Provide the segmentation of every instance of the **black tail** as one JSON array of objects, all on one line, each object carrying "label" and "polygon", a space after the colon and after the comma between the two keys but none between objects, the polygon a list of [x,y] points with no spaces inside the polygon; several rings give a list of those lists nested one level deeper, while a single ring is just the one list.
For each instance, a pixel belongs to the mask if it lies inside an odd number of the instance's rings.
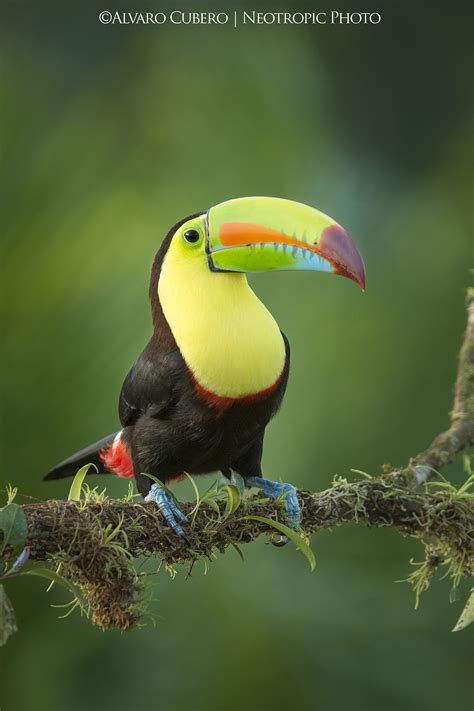
[{"label": "black tail", "polygon": [[43,480],[52,480],[64,478],[75,475],[79,468],[86,464],[90,463],[95,464],[103,473],[103,465],[99,455],[100,451],[110,445],[115,440],[116,432],[106,437],[80,451],[58,464],[47,473]]}]

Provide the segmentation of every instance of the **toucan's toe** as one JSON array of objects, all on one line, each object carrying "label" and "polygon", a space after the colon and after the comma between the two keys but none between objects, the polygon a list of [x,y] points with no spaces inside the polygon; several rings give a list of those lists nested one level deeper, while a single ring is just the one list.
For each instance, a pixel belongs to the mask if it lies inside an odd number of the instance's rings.
[{"label": "toucan's toe", "polygon": [[301,521],[301,508],[298,500],[296,487],[288,483],[283,484],[259,477],[248,477],[246,481],[247,486],[259,488],[265,496],[275,499],[282,497],[284,499],[286,512],[289,526],[297,531],[300,527]]},{"label": "toucan's toe", "polygon": [[301,517],[301,508],[297,497],[296,488],[290,484],[284,484],[283,493],[285,497],[286,510],[290,527],[296,529],[300,529]]},{"label": "toucan's toe", "polygon": [[188,519],[187,517],[181,510],[174,500],[170,497],[169,501],[170,507],[175,518],[176,519],[184,523],[188,523]]},{"label": "toucan's toe", "polygon": [[187,538],[183,529],[178,522],[186,523],[188,520],[185,514],[179,508],[172,496],[160,485],[156,483],[152,485],[148,494],[145,498],[145,501],[153,501],[157,506],[168,524],[179,537]]}]

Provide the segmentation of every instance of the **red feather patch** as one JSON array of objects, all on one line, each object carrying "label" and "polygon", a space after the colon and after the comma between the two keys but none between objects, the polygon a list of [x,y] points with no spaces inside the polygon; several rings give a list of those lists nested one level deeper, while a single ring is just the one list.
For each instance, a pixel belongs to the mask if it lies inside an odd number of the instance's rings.
[{"label": "red feather patch", "polygon": [[195,386],[195,391],[198,396],[207,403],[208,407],[215,408],[221,414],[230,407],[236,404],[245,405],[251,405],[271,395],[279,386],[287,370],[288,360],[286,359],[285,364],[281,373],[275,382],[267,388],[257,393],[241,397],[234,397],[220,396],[208,390],[199,383],[193,375]]},{"label": "red feather patch", "polygon": [[133,468],[133,463],[130,455],[125,445],[119,436],[108,449],[105,449],[100,452],[100,458],[108,471],[112,472],[123,478],[134,478],[135,474]]}]

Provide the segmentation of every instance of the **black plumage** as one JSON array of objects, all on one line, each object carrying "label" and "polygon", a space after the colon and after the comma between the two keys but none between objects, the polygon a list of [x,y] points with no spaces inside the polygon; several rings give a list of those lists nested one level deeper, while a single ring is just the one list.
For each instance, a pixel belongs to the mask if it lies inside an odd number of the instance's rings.
[{"label": "black plumage", "polygon": [[194,380],[177,348],[167,352],[162,352],[160,343],[154,336],[125,379],[120,399],[120,418],[124,427],[122,439],[130,448],[139,491],[146,496],[153,481],[140,473],[151,473],[166,484],[184,473],[199,474],[220,470],[227,476],[233,469],[244,477],[261,475],[261,462],[264,432],[267,424],[280,406],[287,384],[289,360],[289,346],[285,338],[287,357],[284,372],[276,388],[266,396],[241,402],[237,401],[222,408],[216,403],[206,402],[199,394]]}]

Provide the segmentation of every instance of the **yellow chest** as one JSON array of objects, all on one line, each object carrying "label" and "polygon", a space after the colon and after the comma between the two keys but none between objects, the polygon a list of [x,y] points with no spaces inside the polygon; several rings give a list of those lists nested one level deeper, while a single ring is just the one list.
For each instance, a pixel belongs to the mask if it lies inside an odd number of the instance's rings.
[{"label": "yellow chest", "polygon": [[251,289],[244,274],[236,273],[214,273],[198,261],[181,264],[172,259],[166,258],[163,264],[158,285],[158,294],[163,311],[183,358],[199,384],[211,392],[221,397],[238,398],[256,394],[272,386],[281,374],[285,363],[285,345],[279,328],[274,318]]}]

